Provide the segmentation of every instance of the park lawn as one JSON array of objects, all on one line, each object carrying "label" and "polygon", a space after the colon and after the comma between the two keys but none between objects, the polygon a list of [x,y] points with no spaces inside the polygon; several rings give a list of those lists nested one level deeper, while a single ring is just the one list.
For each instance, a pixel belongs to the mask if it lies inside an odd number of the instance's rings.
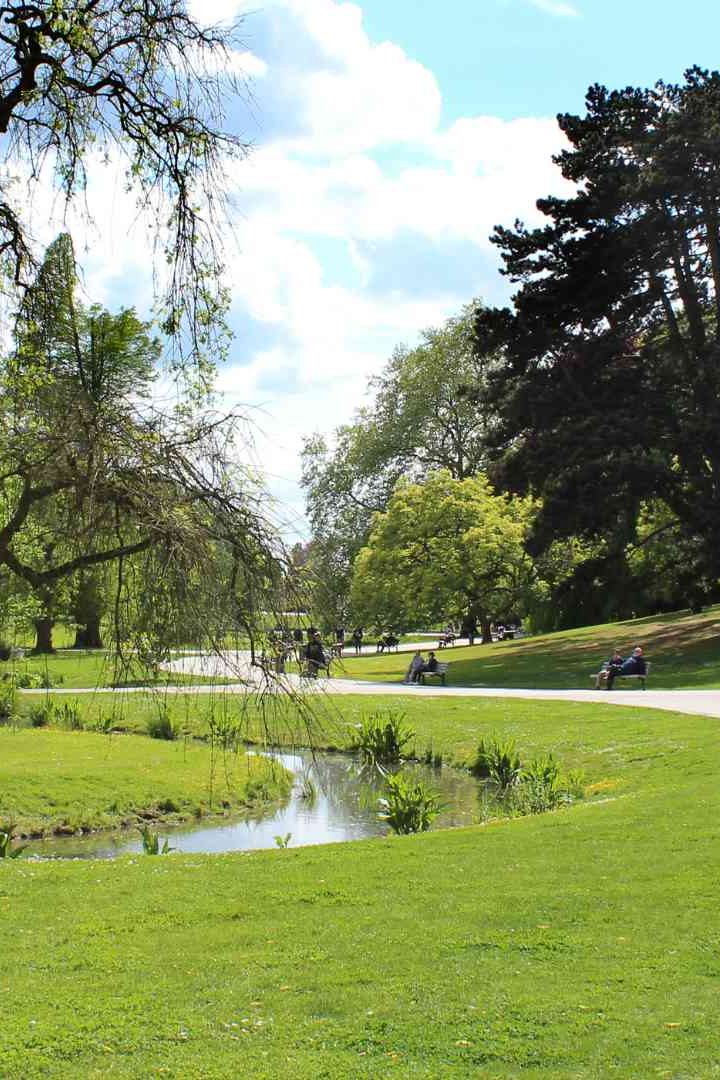
[{"label": "park lawn", "polygon": [[[683,613],[664,615],[576,629],[522,639],[472,647],[455,647],[436,651],[438,658],[452,664],[447,680],[453,685],[519,688],[590,688],[590,677],[617,644],[625,655],[637,644],[642,644],[652,665],[649,685],[654,688],[677,689],[683,688],[704,689],[720,688],[720,607],[716,606],[698,615]],[[391,653],[356,658],[348,656],[334,670],[334,674],[374,681],[401,681],[410,660],[408,653]]]},{"label": "park lawn", "polygon": [[[720,1044],[717,1023],[720,929],[717,905],[720,733],[717,720],[656,711],[551,703],[500,703],[491,723],[523,735],[522,747],[576,747],[604,759],[606,796],[551,814],[488,826],[324,847],[213,856],[126,857],[113,862],[29,863],[18,860],[0,866],[0,896],[4,933],[1,990],[9,996],[0,1035],[2,1074],[8,1077],[151,1076],[306,1080],[405,1077],[640,1078],[658,1076],[694,1079],[717,1076]],[[432,730],[440,740],[460,724],[473,743],[482,732],[456,714],[446,735],[446,720],[437,715]]]},{"label": "park lawn", "polygon": [[[149,678],[148,673],[137,665],[122,669],[116,668],[110,655],[104,650],[82,650],[66,649],[50,655],[30,656],[9,661],[0,661],[0,679],[25,676],[37,676],[46,684],[67,689],[120,687],[151,684],[157,686],[172,685],[201,684],[210,680],[203,677],[160,672],[156,679]],[[223,678],[212,678],[212,682],[223,683],[235,681]]]},{"label": "park lawn", "polygon": [[[479,740],[497,735],[514,739],[525,760],[552,751],[566,769],[584,769],[590,782],[605,780],[609,763],[613,764],[613,787],[627,770],[627,761],[643,762],[648,743],[656,744],[656,729],[647,717],[658,718],[670,741],[663,752],[672,753],[674,724],[667,726],[667,712],[606,704],[494,698],[428,697],[354,696],[320,695],[312,701],[312,712],[272,696],[261,704],[256,699],[219,688],[215,693],[140,691],[117,694],[98,692],[69,699],[77,704],[82,725],[89,730],[111,725],[122,732],[144,734],[160,710],[169,717],[182,745],[185,736],[208,741],[211,723],[229,723],[247,743],[295,747],[311,745],[319,749],[349,750],[356,738],[358,725],[375,712],[401,713],[405,723],[416,733],[408,755],[419,758],[440,755],[445,763],[465,768],[473,761]],[[44,695],[23,694],[21,707],[28,711],[34,700],[45,700]],[[54,700],[67,700],[65,694]]]},{"label": "park lawn", "polygon": [[14,822],[18,835],[35,835],[126,826],[150,820],[176,821],[251,806],[289,794],[289,774],[265,759],[243,753],[212,754],[207,745],[193,741],[171,742],[133,736],[36,729],[16,729],[0,727],[0,820]]}]

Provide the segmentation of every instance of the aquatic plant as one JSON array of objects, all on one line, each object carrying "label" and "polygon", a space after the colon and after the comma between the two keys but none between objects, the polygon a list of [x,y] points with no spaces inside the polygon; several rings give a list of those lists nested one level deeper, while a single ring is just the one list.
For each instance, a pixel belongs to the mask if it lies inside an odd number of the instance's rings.
[{"label": "aquatic plant", "polygon": [[358,751],[366,764],[376,765],[395,764],[401,761],[403,751],[415,737],[415,732],[406,725],[406,714],[398,709],[375,710],[369,717],[363,719],[358,727],[358,734],[351,748]]},{"label": "aquatic plant", "polygon": [[491,780],[498,785],[500,792],[504,793],[520,782],[522,774],[522,765],[513,740],[501,741],[493,737],[487,744],[483,738],[479,744],[475,759],[470,768],[470,772],[477,777]]},{"label": "aquatic plant", "polygon": [[8,858],[12,859],[17,858],[21,855],[27,845],[20,845],[12,846],[13,839],[15,838],[14,829],[14,823],[10,822],[0,823],[0,858]]},{"label": "aquatic plant", "polygon": [[411,780],[401,773],[387,776],[384,796],[379,799],[380,808],[378,816],[389,824],[397,834],[409,834],[428,830],[433,820],[442,812],[443,806],[438,793],[419,780]]},{"label": "aquatic plant", "polygon": [[140,829],[142,839],[143,853],[147,855],[164,855],[176,849],[170,846],[167,839],[164,840],[161,847],[159,834],[152,832],[148,826],[143,826]]}]

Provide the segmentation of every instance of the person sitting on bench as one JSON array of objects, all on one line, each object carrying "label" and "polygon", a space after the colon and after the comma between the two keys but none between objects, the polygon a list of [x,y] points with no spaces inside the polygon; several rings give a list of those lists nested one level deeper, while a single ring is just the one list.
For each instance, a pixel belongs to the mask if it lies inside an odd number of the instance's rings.
[{"label": "person sitting on bench", "polygon": [[428,660],[412,674],[411,681],[414,683],[419,683],[421,675],[436,672],[439,664],[434,651],[430,651],[428,655]]},{"label": "person sitting on bench", "polygon": [[595,689],[605,689],[607,680],[613,668],[617,675],[624,661],[624,659],[618,650],[617,646],[608,660],[603,663],[601,669],[596,676]]},{"label": "person sitting on bench", "polygon": [[419,650],[414,654],[406,673],[404,680],[405,683],[409,683],[417,681],[416,676],[424,667],[424,662],[422,654]]},{"label": "person sitting on bench", "polygon": [[327,662],[320,635],[317,631],[304,650],[308,676],[312,678],[317,678],[320,667],[325,667]]},{"label": "person sitting on bench", "polygon": [[647,671],[647,667],[642,648],[639,646],[633,649],[631,656],[621,664],[619,669],[615,668],[611,668],[608,672],[606,680],[606,689],[611,691],[615,677],[630,675],[644,676]]}]

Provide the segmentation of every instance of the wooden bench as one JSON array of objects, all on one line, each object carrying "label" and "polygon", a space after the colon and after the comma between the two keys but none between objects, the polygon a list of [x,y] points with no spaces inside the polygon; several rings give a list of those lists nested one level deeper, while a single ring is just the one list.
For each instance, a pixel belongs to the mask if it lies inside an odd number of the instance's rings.
[{"label": "wooden bench", "polygon": [[[628,674],[624,675],[620,674],[616,674],[614,681],[621,678],[627,680],[639,680],[642,689],[646,690],[646,680],[649,675],[651,666],[650,662],[646,662],[646,670],[645,674]],[[597,681],[603,672],[590,674],[590,678]]]},{"label": "wooden bench", "polygon": [[439,635],[438,644],[438,648],[440,649],[448,647],[453,647],[457,636],[453,633],[443,633]]},{"label": "wooden bench", "polygon": [[440,679],[442,685],[446,686],[446,675],[449,668],[449,663],[438,663],[437,668],[433,671],[425,671],[420,674],[418,682],[424,685],[426,678],[431,677]]}]

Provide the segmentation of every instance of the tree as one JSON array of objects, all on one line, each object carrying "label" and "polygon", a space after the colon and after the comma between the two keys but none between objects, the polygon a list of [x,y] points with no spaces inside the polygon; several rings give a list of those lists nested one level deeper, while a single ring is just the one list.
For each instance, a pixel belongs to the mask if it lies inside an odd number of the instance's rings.
[{"label": "tree", "polygon": [[[21,163],[36,184],[47,160],[51,162],[59,188],[68,200],[83,192],[89,155],[117,149],[126,162],[128,181],[158,225],[156,237],[169,271],[163,298],[165,326],[180,346],[190,346],[195,355],[208,345],[208,336],[225,302],[220,280],[222,263],[218,229],[226,164],[246,150],[238,136],[225,130],[226,115],[243,88],[233,70],[231,51],[237,39],[237,27],[204,29],[191,17],[183,0],[50,0],[31,4],[10,0],[0,7],[0,135],[5,136],[4,162]],[[35,261],[27,227],[14,203],[10,183],[5,179],[0,186],[0,255],[12,280],[25,285],[32,281]]]},{"label": "tree", "polygon": [[523,547],[535,510],[533,500],[496,495],[483,475],[457,481],[446,470],[431,474],[424,483],[401,481],[390,499],[386,511],[375,516],[369,541],[355,560],[352,588],[353,609],[359,618],[384,625],[405,626],[415,623],[426,625],[437,619],[472,617],[482,625],[484,643],[490,641],[490,621],[526,604],[535,585],[535,570]]},{"label": "tree", "polygon": [[[238,418],[197,411],[193,402],[183,402],[168,412],[150,398],[159,346],[147,326],[130,310],[114,315],[77,303],[75,266],[69,237],[61,237],[49,248],[35,287],[29,290],[17,327],[17,346],[0,371],[0,566],[33,592],[41,604],[38,646],[48,650],[57,590],[66,582],[109,565],[118,570],[114,614],[117,641],[125,640],[130,608],[135,624],[151,624],[157,640],[161,613],[184,611],[188,622],[203,600],[191,594],[190,583],[205,584],[203,596],[220,588],[233,600],[209,608],[208,631],[230,616],[252,635],[270,603],[269,596],[283,570],[283,555],[261,513],[262,492],[237,463]],[[142,586],[129,595],[130,582],[142,579]]]},{"label": "tree", "polygon": [[677,529],[701,555],[706,575],[720,577],[720,549],[716,543],[720,522],[720,74],[690,69],[683,84],[609,92],[599,85],[589,88],[585,117],[562,115],[558,121],[571,146],[555,159],[577,190],[570,197],[541,199],[537,204],[549,220],[542,228],[496,228],[494,241],[501,249],[507,275],[519,285],[513,310],[480,311],[476,324],[478,367],[489,343],[505,355],[504,364],[490,377],[501,422],[495,434],[496,462],[491,475],[508,490],[532,490],[543,498],[530,549],[536,552],[564,535],[604,541],[606,575],[637,539],[638,511],[646,498],[659,496],[672,514]]},{"label": "tree", "polygon": [[334,581],[334,598],[327,598],[337,617],[347,601],[354,558],[367,539],[373,513],[384,510],[400,477],[420,480],[428,472],[444,468],[459,481],[474,474],[485,461],[485,437],[490,418],[477,406],[477,372],[473,355],[475,305],[468,305],[459,316],[449,319],[442,327],[425,330],[416,349],[397,348],[381,374],[368,382],[373,404],[360,409],[351,423],[336,429],[333,450],[323,436],[316,435],[306,440],[303,455],[303,483],[313,535],[313,560],[320,579]]}]

